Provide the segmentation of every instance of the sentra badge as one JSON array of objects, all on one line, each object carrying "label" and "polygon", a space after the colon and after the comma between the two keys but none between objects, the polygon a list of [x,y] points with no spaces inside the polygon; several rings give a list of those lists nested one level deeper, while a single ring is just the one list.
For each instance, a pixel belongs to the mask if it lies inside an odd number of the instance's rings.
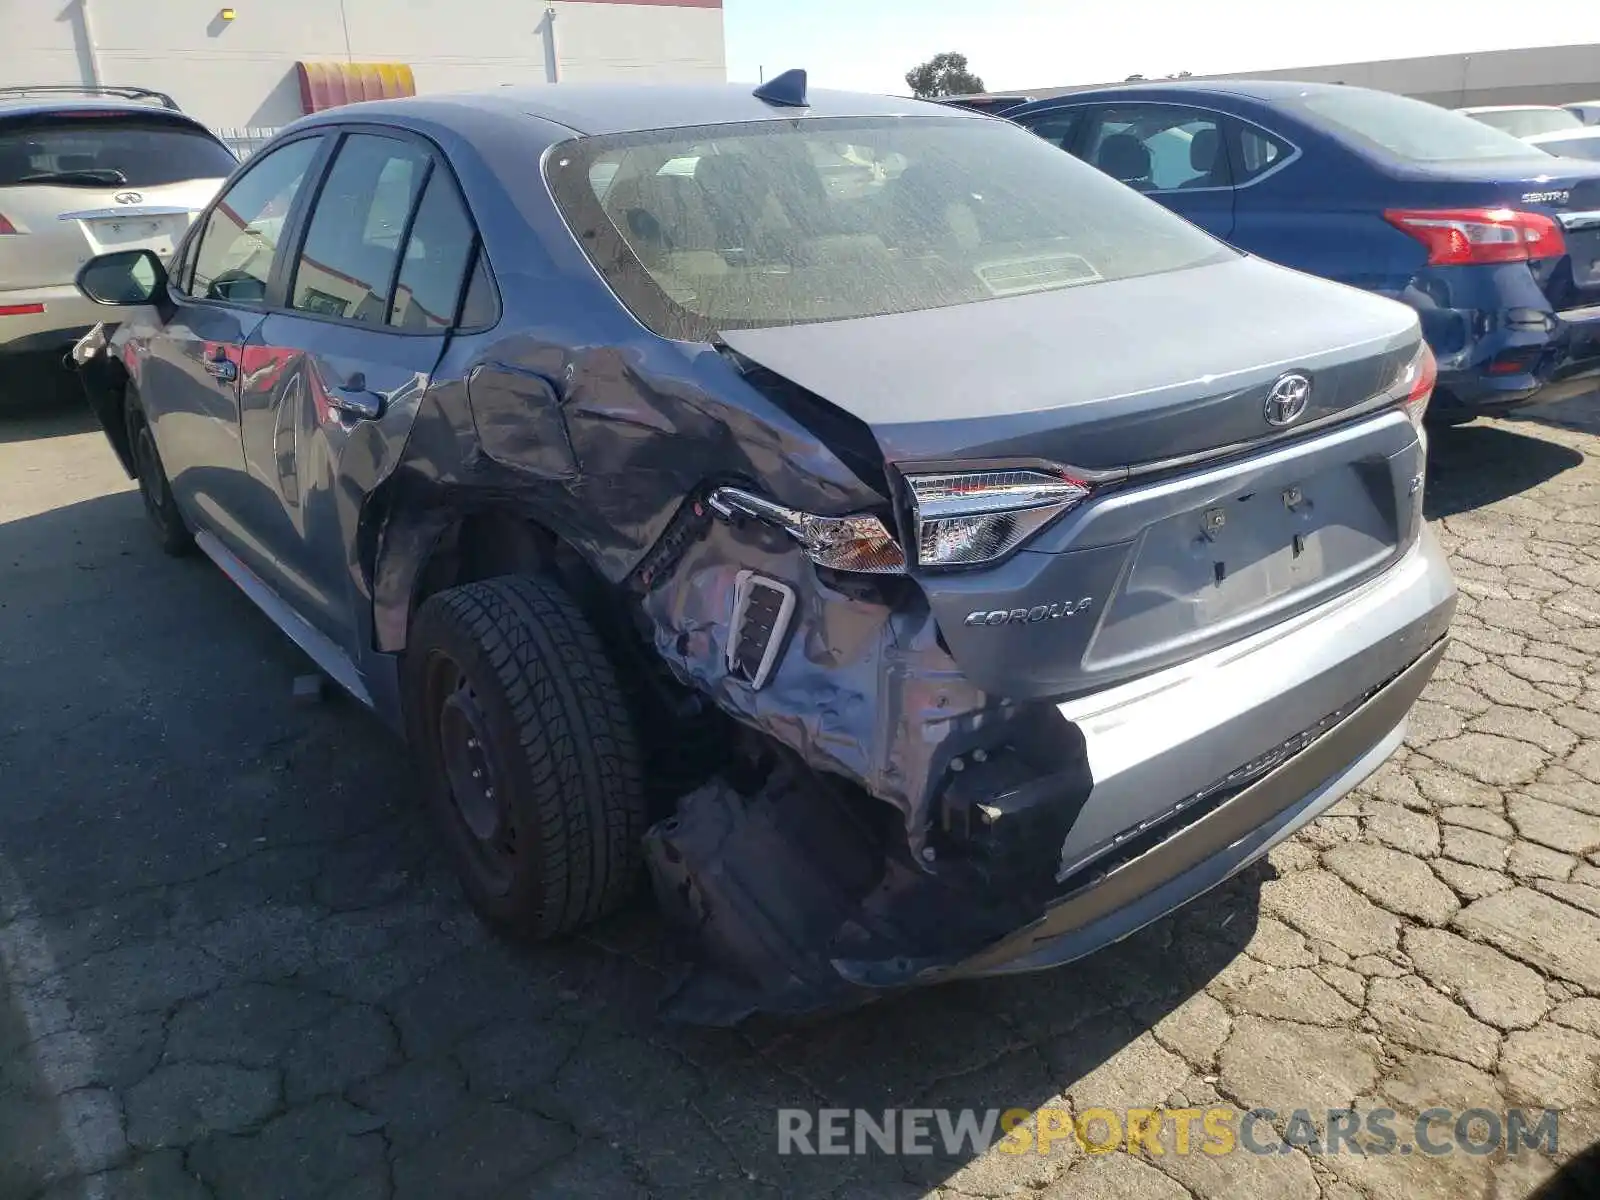
[{"label": "sentra badge", "polygon": [[1075,601],[1067,601],[1025,608],[974,611],[963,620],[965,626],[996,626],[1014,624],[1026,624],[1071,617],[1088,609],[1092,604],[1092,597],[1085,597]]}]

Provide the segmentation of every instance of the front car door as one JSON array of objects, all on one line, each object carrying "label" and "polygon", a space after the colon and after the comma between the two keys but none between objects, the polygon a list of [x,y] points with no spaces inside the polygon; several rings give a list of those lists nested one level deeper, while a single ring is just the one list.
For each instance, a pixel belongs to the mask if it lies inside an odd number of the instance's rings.
[{"label": "front car door", "polygon": [[239,404],[242,347],[264,317],[266,298],[279,242],[305,179],[311,176],[324,139],[314,137],[289,142],[259,156],[204,213],[182,247],[169,286],[173,313],[158,336],[151,337],[133,373],[176,498],[183,510],[235,550],[248,541],[249,489],[243,473]]},{"label": "front car door", "polygon": [[477,234],[450,171],[431,145],[401,133],[363,128],[344,133],[310,211],[272,311],[245,341],[245,356],[254,368],[245,378],[242,398],[245,455],[251,475],[276,510],[261,525],[285,599],[357,663],[363,657],[357,608],[357,527],[366,496],[393,465],[457,317],[476,252]]},{"label": "front car door", "polygon": [[1234,180],[1228,140],[1229,122],[1222,114],[1178,104],[1134,102],[1096,108],[1078,136],[1079,155],[1106,173],[1143,192],[1221,239],[1230,239],[1234,224]]}]

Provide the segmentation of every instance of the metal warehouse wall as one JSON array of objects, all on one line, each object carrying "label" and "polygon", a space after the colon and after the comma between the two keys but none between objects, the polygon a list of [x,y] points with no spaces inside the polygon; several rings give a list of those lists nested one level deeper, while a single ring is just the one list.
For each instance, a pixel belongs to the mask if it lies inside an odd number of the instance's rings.
[{"label": "metal warehouse wall", "polygon": [[540,82],[609,79],[722,81],[726,78],[721,0],[371,0],[235,0],[233,21],[223,21],[221,0],[0,0],[0,83],[87,83],[139,84],[170,92],[182,107],[214,126],[279,126],[302,113],[296,62],[404,62],[413,68],[419,93]]},{"label": "metal warehouse wall", "polygon": [[[1555,104],[1600,98],[1600,45],[1588,44],[1433,56],[1197,76],[1201,79],[1272,79],[1346,83],[1408,95],[1448,107],[1476,105],[1536,103]],[[1019,90],[1041,98],[1107,85],[1101,84]]]}]

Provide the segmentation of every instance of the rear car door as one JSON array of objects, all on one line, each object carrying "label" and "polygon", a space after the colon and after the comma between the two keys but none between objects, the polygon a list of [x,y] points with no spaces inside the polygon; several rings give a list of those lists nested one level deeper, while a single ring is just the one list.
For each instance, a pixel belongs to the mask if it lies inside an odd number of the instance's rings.
[{"label": "rear car door", "polygon": [[178,503],[239,554],[253,544],[248,517],[253,506],[240,440],[239,397],[242,349],[248,336],[262,320],[279,243],[305,182],[312,177],[326,139],[311,136],[280,145],[256,157],[217,200],[188,241],[169,284],[172,312],[160,335],[148,339],[142,359],[130,365]]},{"label": "rear car door", "polygon": [[73,283],[78,268],[94,254],[147,247],[165,259],[237,164],[230,151],[194,120],[160,108],[65,105],[46,110],[0,107],[0,350],[24,352],[62,349],[107,314],[77,293]]},{"label": "rear car door", "polygon": [[1234,223],[1233,173],[1228,149],[1226,119],[1219,114],[1187,106],[1162,103],[1123,103],[1094,110],[1079,136],[1080,156],[1111,176],[1147,194],[1219,238],[1230,238]]},{"label": "rear car door", "polygon": [[448,339],[476,256],[476,232],[453,176],[431,145],[397,132],[364,128],[344,135],[304,224],[304,233],[270,314],[245,342],[246,373],[242,397],[245,458],[259,494],[273,510],[257,516],[284,598],[354,659],[360,655],[354,591],[356,528],[365,495],[394,461]]}]

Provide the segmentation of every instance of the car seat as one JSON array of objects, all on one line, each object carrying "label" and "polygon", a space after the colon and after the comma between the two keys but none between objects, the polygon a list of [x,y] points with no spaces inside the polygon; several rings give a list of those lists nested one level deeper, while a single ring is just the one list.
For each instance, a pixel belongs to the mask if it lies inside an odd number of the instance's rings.
[{"label": "car seat", "polygon": [[1231,182],[1231,176],[1219,129],[1212,127],[1205,127],[1195,132],[1190,143],[1189,158],[1191,169],[1197,172],[1195,176],[1181,184],[1180,188],[1227,187]]},{"label": "car seat", "polygon": [[1117,133],[1103,139],[1096,156],[1096,166],[1111,177],[1140,190],[1149,190],[1152,186],[1152,156],[1147,146],[1134,135],[1126,133]]}]

